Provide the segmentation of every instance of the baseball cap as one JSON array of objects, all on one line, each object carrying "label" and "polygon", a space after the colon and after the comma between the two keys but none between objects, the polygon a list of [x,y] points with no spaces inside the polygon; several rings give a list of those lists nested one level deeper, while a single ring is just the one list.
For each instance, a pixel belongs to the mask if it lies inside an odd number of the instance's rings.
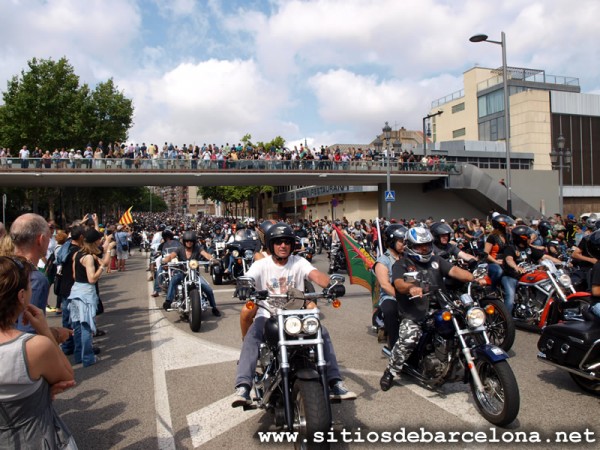
[{"label": "baseball cap", "polygon": [[575,216],[572,214],[568,214],[567,217],[568,220],[575,220]]}]

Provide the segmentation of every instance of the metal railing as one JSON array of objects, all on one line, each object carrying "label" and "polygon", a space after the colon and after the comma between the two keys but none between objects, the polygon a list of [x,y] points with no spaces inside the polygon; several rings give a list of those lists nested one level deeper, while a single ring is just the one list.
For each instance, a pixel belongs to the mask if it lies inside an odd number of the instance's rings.
[{"label": "metal railing", "polygon": [[[388,162],[384,160],[374,161],[364,160],[341,162],[329,160],[302,160],[298,161],[276,160],[206,160],[174,159],[131,159],[127,158],[97,159],[88,158],[74,159],[54,159],[30,158],[26,160],[15,157],[1,157],[0,162],[0,172],[89,172],[93,173],[106,172],[220,172],[230,172],[249,171],[262,172],[285,171],[305,171],[310,172],[317,171],[330,172],[341,171],[351,173],[386,172]],[[417,162],[404,162],[397,159],[392,159],[390,169],[395,172],[417,172],[454,173],[458,171],[453,162],[439,162],[427,165]]]}]

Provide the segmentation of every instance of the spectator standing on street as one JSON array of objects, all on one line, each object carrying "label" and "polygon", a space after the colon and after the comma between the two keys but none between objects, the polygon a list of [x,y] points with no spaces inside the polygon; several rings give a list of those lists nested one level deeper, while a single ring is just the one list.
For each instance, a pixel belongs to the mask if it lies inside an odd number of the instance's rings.
[{"label": "spectator standing on street", "polygon": [[114,236],[116,244],[117,254],[117,271],[125,271],[125,265],[127,260],[129,256],[129,242],[130,234],[127,228],[120,224],[117,226],[117,230]]},{"label": "spectator standing on street", "polygon": [[[22,448],[77,449],[72,435],[53,407],[52,399],[55,394],[75,385],[73,370],[65,355],[59,350],[58,343],[41,310],[30,303],[32,293],[30,275],[36,269],[23,257],[0,257],[0,361],[0,411],[0,447],[13,449]],[[13,327],[19,316],[24,317],[26,322],[34,329],[37,335],[22,332]]]}]

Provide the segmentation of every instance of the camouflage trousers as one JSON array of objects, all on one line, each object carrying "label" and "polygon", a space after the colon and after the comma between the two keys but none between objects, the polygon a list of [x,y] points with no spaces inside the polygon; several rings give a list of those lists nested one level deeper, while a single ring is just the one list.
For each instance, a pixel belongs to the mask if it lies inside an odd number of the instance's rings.
[{"label": "camouflage trousers", "polygon": [[394,346],[392,352],[388,365],[388,369],[394,376],[398,376],[402,369],[403,364],[410,355],[417,345],[422,333],[421,327],[415,322],[409,319],[403,319],[400,324],[399,331],[399,337]]}]

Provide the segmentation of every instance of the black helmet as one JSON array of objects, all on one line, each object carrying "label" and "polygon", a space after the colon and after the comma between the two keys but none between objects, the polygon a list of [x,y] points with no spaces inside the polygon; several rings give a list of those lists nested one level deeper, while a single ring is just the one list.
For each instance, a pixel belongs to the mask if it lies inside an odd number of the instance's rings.
[{"label": "black helmet", "polygon": [[355,221],[354,224],[354,228],[359,229],[361,228],[361,224],[360,221]]},{"label": "black helmet", "polygon": [[546,220],[541,220],[538,225],[538,229],[542,238],[545,239],[547,238],[549,234],[552,229],[552,226],[550,222]]},{"label": "black helmet", "polygon": [[586,247],[589,254],[596,259],[600,259],[600,229],[588,235],[586,239],[587,240]]},{"label": "black helmet", "polygon": [[267,219],[269,220],[264,220],[259,226],[257,231],[261,244],[266,248],[265,240],[265,236],[268,231],[271,227],[277,223],[276,221],[272,219]]},{"label": "black helmet", "polygon": [[192,242],[196,243],[197,239],[197,236],[195,232],[193,231],[185,231],[182,236],[182,240],[184,243],[187,242]]},{"label": "black helmet", "polygon": [[295,236],[293,231],[291,227],[287,224],[283,222],[279,222],[272,225],[266,233],[265,236],[266,245],[270,253],[274,255],[274,240],[283,238],[289,241],[293,247],[295,240]]},{"label": "black helmet", "polygon": [[394,224],[387,226],[384,232],[385,244],[387,248],[394,248],[398,239],[404,241],[406,237],[406,233],[408,230],[408,228],[402,225],[398,224]]},{"label": "black helmet", "polygon": [[166,225],[163,223],[162,223],[158,226],[158,230],[162,232],[163,231],[166,229]]},{"label": "black helmet", "polygon": [[530,237],[534,232],[530,227],[523,225],[519,225],[514,228],[511,232],[512,240],[515,245],[527,245],[529,241]]},{"label": "black helmet", "polygon": [[514,226],[515,222],[514,221],[510,216],[502,214],[499,214],[492,218],[492,227],[495,229],[500,230],[506,232],[506,228],[509,226]]},{"label": "black helmet", "polygon": [[440,236],[448,234],[446,235],[452,236],[453,232],[452,228],[447,223],[443,222],[435,222],[429,227],[430,231],[434,238],[434,242],[439,245],[440,241]]},{"label": "black helmet", "polygon": [[170,229],[166,229],[162,231],[162,236],[163,240],[167,240],[168,239],[170,240],[174,238],[174,234],[173,233]]}]

